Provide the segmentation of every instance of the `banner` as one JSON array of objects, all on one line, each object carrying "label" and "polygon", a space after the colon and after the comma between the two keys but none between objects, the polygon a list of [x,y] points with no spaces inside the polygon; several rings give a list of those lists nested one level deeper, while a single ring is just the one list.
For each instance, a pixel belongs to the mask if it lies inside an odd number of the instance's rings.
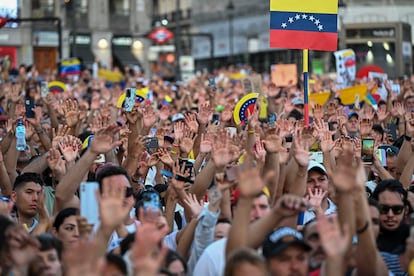
[{"label": "banner", "polygon": [[351,49],[347,49],[338,51],[334,53],[336,60],[337,83],[343,88],[347,87],[352,86],[354,80],[356,76],[356,61],[355,52]]},{"label": "banner", "polygon": [[287,1],[275,0],[270,0],[270,48],[280,48],[303,49],[333,51],[337,50],[337,43],[338,39],[337,30],[337,26],[338,0],[291,0]]}]

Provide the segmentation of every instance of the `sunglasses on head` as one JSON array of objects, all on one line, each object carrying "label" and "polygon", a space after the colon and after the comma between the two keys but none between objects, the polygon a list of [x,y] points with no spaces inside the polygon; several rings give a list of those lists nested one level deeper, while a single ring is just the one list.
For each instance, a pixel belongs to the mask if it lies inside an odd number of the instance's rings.
[{"label": "sunglasses on head", "polygon": [[127,187],[125,191],[125,197],[127,198],[133,196],[133,188],[131,187]]},{"label": "sunglasses on head", "polygon": [[386,205],[381,205],[380,204],[379,209],[380,214],[388,214],[389,210],[391,209],[393,213],[393,214],[398,215],[402,213],[404,209],[404,206],[402,205],[392,205],[394,206]]}]

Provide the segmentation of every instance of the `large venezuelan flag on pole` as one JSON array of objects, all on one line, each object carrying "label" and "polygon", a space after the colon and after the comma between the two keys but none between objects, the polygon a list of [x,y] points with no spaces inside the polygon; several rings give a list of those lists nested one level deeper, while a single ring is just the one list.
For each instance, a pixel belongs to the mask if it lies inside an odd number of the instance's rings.
[{"label": "large venezuelan flag on pole", "polygon": [[277,48],[302,49],[314,50],[336,51],[338,38],[337,31],[338,0],[270,0],[270,48]]}]

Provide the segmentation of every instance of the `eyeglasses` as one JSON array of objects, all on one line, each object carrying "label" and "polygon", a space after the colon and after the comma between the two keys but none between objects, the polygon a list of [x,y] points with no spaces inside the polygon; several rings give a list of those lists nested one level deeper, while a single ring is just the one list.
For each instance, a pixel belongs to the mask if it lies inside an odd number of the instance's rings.
[{"label": "eyeglasses", "polygon": [[381,205],[380,204],[379,209],[380,214],[388,214],[389,210],[391,209],[394,215],[399,215],[403,212],[404,208],[404,206],[402,205],[392,205],[394,206],[386,205]]},{"label": "eyeglasses", "polygon": [[125,191],[125,197],[127,198],[133,196],[133,188],[131,187],[127,187]]}]

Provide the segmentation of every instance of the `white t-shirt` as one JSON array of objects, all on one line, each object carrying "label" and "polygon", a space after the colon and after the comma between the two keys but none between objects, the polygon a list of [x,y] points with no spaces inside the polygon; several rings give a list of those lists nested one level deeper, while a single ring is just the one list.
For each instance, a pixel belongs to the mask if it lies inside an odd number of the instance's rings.
[{"label": "white t-shirt", "polygon": [[227,238],[223,238],[209,245],[204,251],[197,262],[195,266],[193,275],[202,276],[219,276],[223,275],[226,263],[225,248],[226,248]]}]

